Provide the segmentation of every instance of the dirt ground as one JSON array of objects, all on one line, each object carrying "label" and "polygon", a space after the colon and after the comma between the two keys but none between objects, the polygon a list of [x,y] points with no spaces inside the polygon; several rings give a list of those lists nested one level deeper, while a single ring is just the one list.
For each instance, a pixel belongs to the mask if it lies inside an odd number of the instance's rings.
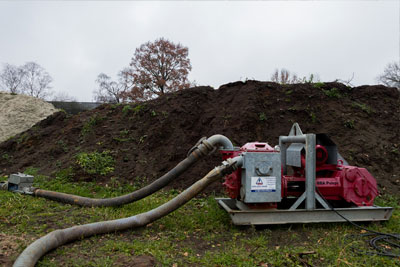
[{"label": "dirt ground", "polygon": [[[166,95],[145,103],[128,105],[103,105],[94,110],[70,116],[62,112],[56,113],[14,138],[0,144],[0,170],[5,175],[22,170],[31,166],[39,168],[41,174],[51,175],[60,170],[72,167],[74,171],[71,178],[76,181],[89,180],[108,183],[112,180],[142,185],[151,182],[169,170],[186,157],[187,152],[201,137],[222,134],[231,139],[235,146],[240,146],[252,141],[264,141],[273,146],[277,144],[279,135],[287,135],[293,123],[298,121],[304,133],[327,133],[338,146],[340,152],[350,164],[367,168],[377,179],[381,193],[397,194],[400,187],[400,102],[399,92],[395,89],[382,86],[363,86],[351,88],[339,83],[282,85],[268,82],[248,81],[226,84],[216,90],[210,87],[197,87]],[[115,160],[115,171],[105,176],[91,176],[83,173],[76,163],[76,153],[83,152],[104,151],[109,150]],[[169,186],[180,189],[186,188],[222,161],[218,152],[198,163]],[[221,183],[215,183],[206,192],[222,192]]]}]

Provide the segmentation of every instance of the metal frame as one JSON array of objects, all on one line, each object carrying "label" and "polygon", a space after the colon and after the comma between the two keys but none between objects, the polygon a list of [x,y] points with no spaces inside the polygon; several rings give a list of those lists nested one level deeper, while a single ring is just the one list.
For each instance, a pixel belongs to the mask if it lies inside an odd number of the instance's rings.
[{"label": "metal frame", "polygon": [[286,153],[289,143],[300,143],[305,144],[306,158],[305,174],[306,178],[305,191],[289,209],[290,210],[296,210],[301,203],[305,200],[305,205],[307,210],[313,210],[316,208],[316,204],[315,200],[317,200],[325,209],[329,209],[329,206],[323,199],[315,190],[316,176],[316,155],[315,151],[316,143],[316,134],[303,134],[298,124],[294,123],[288,136],[279,136],[279,143],[281,151],[281,163],[283,167],[283,175],[287,174]]},{"label": "metal frame", "polygon": [[[307,209],[285,210],[272,209],[268,210],[243,209],[237,206],[236,200],[228,198],[216,198],[219,205],[227,211],[235,225],[266,225],[279,224],[302,223],[312,223],[335,222],[345,222],[345,220],[332,210],[323,209],[305,210]],[[393,211],[393,207],[386,207],[370,206],[368,207],[344,208],[340,208],[334,209],[339,213],[350,221],[358,222],[367,221],[385,221],[390,219]]]}]

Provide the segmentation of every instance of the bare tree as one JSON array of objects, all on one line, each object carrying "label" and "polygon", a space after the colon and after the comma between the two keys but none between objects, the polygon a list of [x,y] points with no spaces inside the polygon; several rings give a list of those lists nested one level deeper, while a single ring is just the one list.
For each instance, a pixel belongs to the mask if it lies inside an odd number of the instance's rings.
[{"label": "bare tree", "polygon": [[23,81],[25,74],[23,68],[9,64],[5,63],[7,64],[4,64],[3,68],[0,74],[0,81],[3,86],[2,87],[3,90],[8,91],[15,94],[21,92]]},{"label": "bare tree", "polygon": [[130,91],[125,95],[134,101],[151,99],[166,93],[188,88],[190,84],[187,77],[191,69],[191,65],[188,56],[188,48],[179,44],[175,44],[161,37],[153,42],[146,42],[136,49],[130,65],[129,74],[131,76],[133,85]]},{"label": "bare tree", "polygon": [[49,97],[52,93],[50,84],[53,80],[51,76],[38,64],[34,62],[29,62],[22,66],[22,68],[25,74],[23,81],[23,92],[28,95],[35,97],[45,99],[43,98]]},{"label": "bare tree", "polygon": [[95,82],[98,84],[98,89],[93,92],[95,101],[107,103],[118,103],[123,102],[126,97],[125,94],[132,85],[131,77],[128,73],[129,70],[125,69],[118,73],[118,81],[114,81],[107,75],[103,73],[99,74]]},{"label": "bare tree", "polygon": [[291,74],[290,71],[289,71],[283,68],[279,72],[279,69],[276,69],[274,73],[271,76],[271,81],[282,84],[291,84],[295,83],[300,82],[296,74]]},{"label": "bare tree", "polygon": [[378,81],[387,86],[394,87],[398,88],[400,91],[400,64],[397,62],[392,62],[394,63],[390,63],[385,67],[384,72],[382,75],[378,76]]}]

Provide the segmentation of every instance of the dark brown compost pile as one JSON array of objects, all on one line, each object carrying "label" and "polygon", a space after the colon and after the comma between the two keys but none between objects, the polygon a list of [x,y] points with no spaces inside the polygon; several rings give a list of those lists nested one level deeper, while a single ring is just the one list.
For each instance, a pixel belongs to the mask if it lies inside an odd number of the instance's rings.
[{"label": "dark brown compost pile", "polygon": [[[142,185],[149,183],[169,170],[185,157],[188,151],[201,137],[222,134],[231,139],[235,146],[239,146],[252,141],[265,141],[273,146],[277,144],[279,135],[287,135],[293,123],[298,121],[304,133],[326,133],[335,141],[342,155],[353,165],[365,167],[376,177],[381,192],[397,193],[400,187],[400,104],[399,93],[396,89],[382,86],[363,86],[351,88],[339,83],[327,83],[282,85],[268,82],[249,81],[226,84],[215,90],[210,87],[197,87],[165,95],[154,100],[139,104],[119,105],[105,104],[93,110],[71,116],[59,112],[42,121],[29,130],[0,144],[1,171],[4,175],[34,167],[39,168],[39,173],[55,177],[55,173],[69,168],[72,181],[92,180],[101,183],[109,183],[111,178],[118,181]],[[91,175],[84,172],[76,163],[76,155],[81,152],[95,152],[109,151],[115,160],[115,171],[106,175]],[[184,189],[200,178],[221,161],[219,153],[215,154],[200,162],[174,182],[171,186],[178,189]],[[208,191],[222,192],[221,183],[215,183]]]}]

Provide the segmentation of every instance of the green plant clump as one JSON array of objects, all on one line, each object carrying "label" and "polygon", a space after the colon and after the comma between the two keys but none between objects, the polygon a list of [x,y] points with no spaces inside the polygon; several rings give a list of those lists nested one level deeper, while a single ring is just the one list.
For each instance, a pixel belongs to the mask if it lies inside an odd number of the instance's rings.
[{"label": "green plant clump", "polygon": [[123,130],[121,130],[119,136],[117,137],[115,137],[112,139],[118,142],[127,142],[132,140],[131,136],[130,138],[129,135],[129,130],[125,129]]},{"label": "green plant clump", "polygon": [[81,131],[81,135],[84,136],[92,131],[93,127],[101,122],[105,118],[97,116],[93,116],[85,123]]},{"label": "green plant clump", "polygon": [[114,164],[115,162],[112,156],[110,151],[107,150],[100,153],[96,152],[89,153],[83,152],[79,153],[76,157],[76,163],[88,174],[93,174],[106,175],[114,171]]},{"label": "green plant clump", "polygon": [[128,104],[129,105],[125,105],[122,109],[122,112],[124,116],[127,116],[132,109],[132,107]]},{"label": "green plant clump", "polygon": [[333,98],[341,98],[342,96],[342,95],[339,90],[335,87],[329,90],[322,90],[326,96]]},{"label": "green plant clump", "polygon": [[266,114],[263,112],[259,114],[259,120],[261,121],[265,121],[267,118]]},{"label": "green plant clump", "polygon": [[318,89],[323,87],[325,84],[322,82],[317,82],[313,84],[313,87]]},{"label": "green plant clump", "polygon": [[139,104],[137,105],[132,109],[135,115],[138,114],[143,110],[144,110],[145,106],[145,104]]},{"label": "green plant clump", "polygon": [[150,113],[150,114],[152,117],[157,116],[157,114],[155,110],[151,110]]},{"label": "green plant clump", "polygon": [[315,113],[313,112],[312,112],[309,114],[311,119],[312,123],[316,123],[317,122],[317,118]]},{"label": "green plant clump", "polygon": [[367,113],[367,114],[371,114],[373,111],[371,107],[364,103],[362,103],[354,102],[353,104],[352,102],[352,107],[359,108],[363,111]]},{"label": "green plant clump", "polygon": [[353,129],[355,128],[355,121],[353,120],[346,120],[344,123],[344,125],[346,128]]}]

